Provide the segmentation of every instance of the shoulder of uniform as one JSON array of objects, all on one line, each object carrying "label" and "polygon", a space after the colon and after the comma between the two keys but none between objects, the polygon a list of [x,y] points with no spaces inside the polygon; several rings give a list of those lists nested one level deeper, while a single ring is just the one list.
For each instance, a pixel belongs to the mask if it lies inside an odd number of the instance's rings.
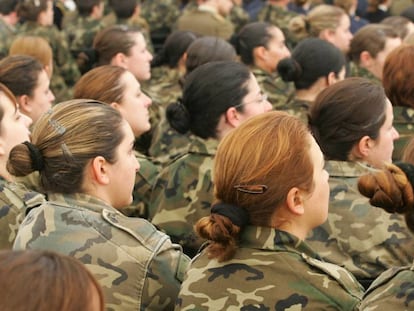
[{"label": "shoulder of uniform", "polygon": [[141,218],[127,217],[117,211],[113,211],[105,209],[102,211],[102,215],[103,219],[113,226],[127,233],[138,241],[144,246],[150,250],[156,252],[162,248],[163,244],[169,240],[169,236],[157,230],[154,225],[153,225],[146,220]]}]

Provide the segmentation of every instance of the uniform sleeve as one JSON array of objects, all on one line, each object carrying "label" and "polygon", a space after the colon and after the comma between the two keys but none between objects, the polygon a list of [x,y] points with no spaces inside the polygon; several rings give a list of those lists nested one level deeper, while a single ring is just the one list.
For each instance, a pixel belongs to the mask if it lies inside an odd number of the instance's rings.
[{"label": "uniform sleeve", "polygon": [[187,256],[183,254],[179,245],[174,244],[168,239],[157,254],[156,253],[148,268],[147,276],[144,285],[142,301],[147,301],[149,305],[143,305],[143,308],[147,310],[173,310],[184,275],[190,260]]}]

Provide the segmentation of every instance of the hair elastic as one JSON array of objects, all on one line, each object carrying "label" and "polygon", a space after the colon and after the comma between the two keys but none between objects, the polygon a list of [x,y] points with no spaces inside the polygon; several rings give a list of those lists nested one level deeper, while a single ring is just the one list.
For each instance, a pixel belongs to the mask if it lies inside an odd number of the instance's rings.
[{"label": "hair elastic", "polygon": [[31,142],[26,141],[22,143],[27,146],[29,150],[30,157],[32,161],[33,165],[32,166],[34,170],[41,171],[44,167],[44,160],[42,155],[40,151],[37,146],[31,143]]},{"label": "hair elastic", "polygon": [[211,211],[212,214],[216,214],[227,217],[231,220],[233,224],[239,226],[239,227],[243,227],[249,223],[249,216],[246,210],[238,206],[237,206],[230,204],[222,203],[218,203],[214,205],[213,204]]}]

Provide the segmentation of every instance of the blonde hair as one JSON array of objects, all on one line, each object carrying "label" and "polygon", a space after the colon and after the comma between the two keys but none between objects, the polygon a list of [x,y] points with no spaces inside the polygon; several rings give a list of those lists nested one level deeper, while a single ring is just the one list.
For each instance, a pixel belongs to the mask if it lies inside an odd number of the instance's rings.
[{"label": "blonde hair", "polygon": [[49,67],[50,73],[48,72],[50,78],[53,68],[53,54],[52,49],[48,42],[44,38],[37,36],[18,36],[12,43],[9,50],[9,55],[26,55],[31,56],[38,60],[42,64],[45,69]]},{"label": "blonde hair", "polygon": [[289,26],[289,30],[295,37],[298,41],[308,37],[318,37],[322,31],[327,29],[334,30],[339,26],[341,17],[347,14],[342,8],[331,5],[322,4],[317,6],[310,11],[307,16],[301,15],[295,17],[290,21]]}]

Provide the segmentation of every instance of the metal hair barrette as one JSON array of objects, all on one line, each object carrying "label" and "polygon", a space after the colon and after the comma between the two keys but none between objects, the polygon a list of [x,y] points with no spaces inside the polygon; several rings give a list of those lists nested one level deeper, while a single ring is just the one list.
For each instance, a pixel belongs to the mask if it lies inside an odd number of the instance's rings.
[{"label": "metal hair barrette", "polygon": [[262,194],[266,192],[268,188],[268,186],[266,185],[235,185],[234,188],[238,191],[250,194]]}]

